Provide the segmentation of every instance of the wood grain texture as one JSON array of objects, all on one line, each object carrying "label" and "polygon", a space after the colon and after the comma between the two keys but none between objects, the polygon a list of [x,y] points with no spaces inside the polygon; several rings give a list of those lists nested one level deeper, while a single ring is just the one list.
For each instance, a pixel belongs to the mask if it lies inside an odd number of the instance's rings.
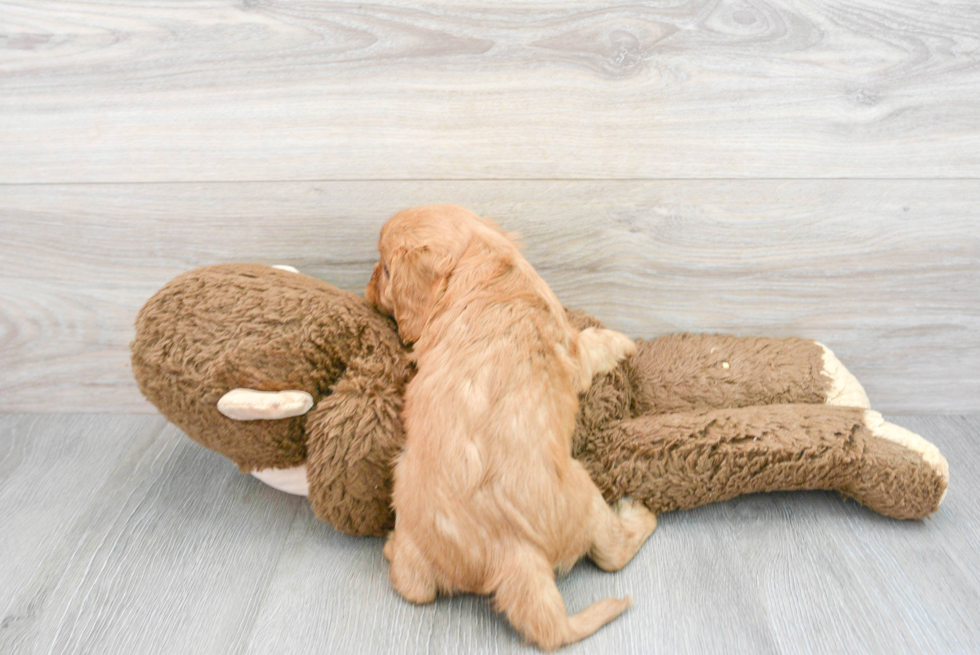
[{"label": "wood grain texture", "polygon": [[[175,428],[158,417],[103,416],[88,418],[75,415],[33,417],[33,430],[18,430],[19,415],[0,418],[14,449],[41,453],[76,452],[70,462],[34,457],[22,459],[12,471],[5,471],[0,516],[16,519],[4,525],[4,539],[13,544],[13,552],[5,551],[3,574],[16,576],[17,584],[4,588],[0,600],[4,612],[0,632],[0,653],[73,652],[126,653],[172,652],[193,653],[224,652],[246,642],[300,501],[256,484],[228,462],[192,444]],[[88,460],[104,458],[102,466]]]},{"label": "wood grain texture", "polygon": [[524,235],[527,256],[567,305],[589,310],[616,328],[638,337],[680,331],[811,337],[827,343],[865,384],[876,408],[907,413],[980,411],[980,185],[980,181],[741,181],[365,182],[91,185],[6,186],[0,189],[0,368],[0,411],[153,411],[138,395],[127,365],[134,315],[145,300],[174,275],[200,265],[229,261],[293,264],[304,272],[360,294],[376,258],[376,236],[386,217],[402,207],[447,200],[464,204]]},{"label": "wood grain texture", "polygon": [[[521,640],[487,599],[470,596],[438,599],[434,604],[422,607],[407,604],[391,589],[380,538],[364,541],[332,533],[323,535],[323,527],[308,512],[292,533],[246,653],[257,655],[280,649],[285,652],[378,653],[528,653]],[[731,652],[778,653],[773,632],[731,533],[699,522],[674,521],[668,515],[648,546],[619,574],[607,574],[585,561],[558,583],[570,612],[578,611],[601,597],[631,595],[635,602],[628,612],[584,642],[562,649],[570,653],[710,653]],[[361,606],[338,611],[336,598],[322,593],[327,588]]]},{"label": "wood grain texture", "polygon": [[[99,500],[98,491],[119,464],[126,448],[107,450],[99,438],[108,423],[115,427],[117,436],[135,431],[130,441],[135,445],[145,445],[164,427],[164,420],[148,421],[146,417],[121,416],[110,421],[104,416],[51,417],[25,414],[5,416],[0,422],[0,526],[0,551],[9,565],[0,567],[0,589],[4,589],[8,600],[22,591],[43,565],[44,559],[64,538],[67,530],[92,503]],[[5,619],[0,631],[12,630],[20,618],[8,613],[9,607],[2,605]]]},{"label": "wood grain texture", "polygon": [[[950,508],[959,518],[955,526],[970,545],[973,551],[980,552],[980,503],[975,502],[980,496],[980,477],[972,474],[974,464],[980,450],[980,416],[975,415],[944,418],[943,427],[948,427],[960,434],[969,435],[964,439],[948,439],[939,444],[950,464],[951,475],[961,491],[950,499]],[[908,416],[901,419],[902,425],[929,437],[935,428],[930,419],[920,416]],[[960,558],[960,564],[971,572],[973,579],[980,579],[980,558],[972,557]]]},{"label": "wood grain texture", "polygon": [[[343,536],[315,519],[304,501],[264,487],[216,454],[203,450],[157,417],[114,415],[0,415],[0,546],[0,652],[22,655],[92,652],[100,655],[174,653],[407,653],[525,653],[529,650],[486,600],[470,596],[448,599],[423,607],[407,604],[391,588],[379,540]],[[950,460],[951,486],[941,510],[924,522],[893,521],[828,492],[761,494],[660,517],[660,526],[637,556],[622,572],[610,574],[582,562],[559,585],[570,609],[576,610],[601,597],[631,593],[636,603],[626,614],[587,640],[562,652],[713,654],[742,653],[970,653],[980,651],[980,551],[977,547],[980,416],[889,418],[918,431],[938,445]]]},{"label": "wood grain texture", "polygon": [[0,182],[76,182],[349,179],[427,179],[980,177],[980,19],[971,0],[943,3],[897,0],[815,2],[703,0],[644,5],[629,2],[459,3],[424,4],[253,0],[240,3],[164,3],[7,0],[0,6]]},{"label": "wood grain texture", "polygon": [[[932,440],[950,461],[950,490],[939,511],[929,519],[916,523],[891,521],[849,501],[847,511],[841,511],[841,500],[834,494],[786,494],[746,496],[720,506],[732,522],[744,560],[768,608],[781,650],[812,652],[911,653],[976,652],[980,647],[980,558],[976,498],[980,427],[976,417],[936,417],[911,416],[892,419]],[[808,535],[819,533],[820,548],[808,548]]]}]

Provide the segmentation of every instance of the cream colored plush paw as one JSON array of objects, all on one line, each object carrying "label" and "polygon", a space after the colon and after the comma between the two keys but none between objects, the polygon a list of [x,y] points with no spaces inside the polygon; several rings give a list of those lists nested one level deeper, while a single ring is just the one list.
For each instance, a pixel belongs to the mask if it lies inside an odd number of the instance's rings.
[{"label": "cream colored plush paw", "polygon": [[308,489],[307,470],[305,464],[287,469],[278,469],[272,468],[253,471],[252,475],[263,483],[276,489],[293,495],[308,496]]},{"label": "cream colored plush paw", "polygon": [[[865,424],[875,437],[886,439],[903,446],[920,454],[925,462],[931,466],[948,486],[949,474],[948,463],[936,446],[919,435],[897,425],[885,421],[879,412],[867,409],[864,413],[864,420]],[[945,491],[942,498],[940,498],[940,504],[945,496]]]},{"label": "cream colored plush paw", "polygon": [[274,268],[298,274],[300,272],[295,267],[287,265],[273,265],[272,268]]},{"label": "cream colored plush paw", "polygon": [[271,420],[288,418],[304,414],[310,410],[314,403],[312,395],[305,391],[293,390],[274,392],[259,391],[250,389],[239,388],[228,392],[218,401],[217,408],[223,415],[236,420]]},{"label": "cream colored plush paw", "polygon": [[864,408],[870,408],[870,402],[866,393],[859,381],[844,366],[829,348],[819,342],[817,343],[823,350],[823,374],[831,379],[831,388],[828,390],[826,404],[831,405]]}]

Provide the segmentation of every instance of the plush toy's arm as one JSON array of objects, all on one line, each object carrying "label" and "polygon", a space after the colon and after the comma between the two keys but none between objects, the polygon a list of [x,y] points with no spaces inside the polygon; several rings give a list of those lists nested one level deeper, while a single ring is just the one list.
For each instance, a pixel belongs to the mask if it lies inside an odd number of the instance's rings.
[{"label": "plush toy's arm", "polygon": [[690,508],[752,492],[811,489],[837,490],[884,515],[905,519],[919,519],[936,510],[948,485],[948,465],[936,447],[919,436],[882,420],[877,411],[816,405],[775,405],[771,406],[639,417],[616,423],[582,443],[576,455],[611,502],[627,495],[641,501],[655,513]]},{"label": "plush toy's arm", "polygon": [[340,531],[357,536],[381,536],[394,527],[394,517],[390,504],[394,460],[403,442],[403,430],[400,418],[404,377],[385,370],[381,361],[355,360],[331,391],[307,416],[307,464],[310,500],[317,517],[328,522]]},{"label": "plush toy's arm", "polygon": [[627,364],[633,396],[633,416],[639,415],[792,403],[823,404],[866,408],[870,406],[867,396],[857,379],[849,373],[829,349],[815,341],[797,338],[755,338],[720,335],[673,334],[639,342],[638,354]]}]

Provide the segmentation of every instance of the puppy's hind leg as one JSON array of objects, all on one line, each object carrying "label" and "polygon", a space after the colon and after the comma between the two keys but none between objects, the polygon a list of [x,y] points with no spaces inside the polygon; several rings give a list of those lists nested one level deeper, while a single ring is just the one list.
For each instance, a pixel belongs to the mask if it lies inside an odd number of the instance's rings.
[{"label": "puppy's hind leg", "polygon": [[425,558],[411,538],[403,536],[396,530],[389,534],[383,552],[390,564],[390,578],[395,589],[404,599],[416,604],[426,604],[434,601],[437,594],[437,586],[431,563]]},{"label": "puppy's hind leg", "polygon": [[589,636],[622,613],[632,602],[628,597],[623,599],[609,598],[594,603],[581,612],[569,617],[555,582],[555,575],[551,566],[543,556],[529,549],[523,549],[514,553],[502,563],[504,574],[495,592],[496,605],[507,617],[510,622],[522,636],[544,650],[551,651]]},{"label": "puppy's hind leg", "polygon": [[657,524],[656,516],[641,504],[625,499],[621,500],[613,510],[606,503],[597,489],[593,501],[593,518],[591,526],[593,533],[593,543],[587,555],[604,571],[617,571],[624,567],[635,555],[646,540],[655,529]]},{"label": "puppy's hind leg", "polygon": [[577,341],[581,375],[579,391],[587,391],[591,385],[593,375],[610,371],[622,360],[635,354],[637,350],[636,343],[624,334],[609,329],[589,327],[583,330],[578,334]]}]

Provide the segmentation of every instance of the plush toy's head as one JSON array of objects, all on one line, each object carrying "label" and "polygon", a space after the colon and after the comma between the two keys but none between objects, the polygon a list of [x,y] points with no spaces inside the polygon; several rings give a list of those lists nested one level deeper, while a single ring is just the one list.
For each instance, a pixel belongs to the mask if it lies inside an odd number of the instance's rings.
[{"label": "plush toy's head", "polygon": [[232,459],[244,471],[297,466],[307,461],[307,415],[274,421],[237,421],[222,415],[217,408],[218,400],[231,389],[244,388],[266,391],[302,390],[310,393],[317,404],[355,370],[370,364],[373,385],[382,384],[400,390],[410,371],[406,348],[399,342],[392,320],[375,311],[363,298],[311,277],[260,265],[228,264],[196,269],[176,277],[149,299],[136,318],[136,336],[131,345],[133,373],[143,394],[171,421],[197,442]]}]

